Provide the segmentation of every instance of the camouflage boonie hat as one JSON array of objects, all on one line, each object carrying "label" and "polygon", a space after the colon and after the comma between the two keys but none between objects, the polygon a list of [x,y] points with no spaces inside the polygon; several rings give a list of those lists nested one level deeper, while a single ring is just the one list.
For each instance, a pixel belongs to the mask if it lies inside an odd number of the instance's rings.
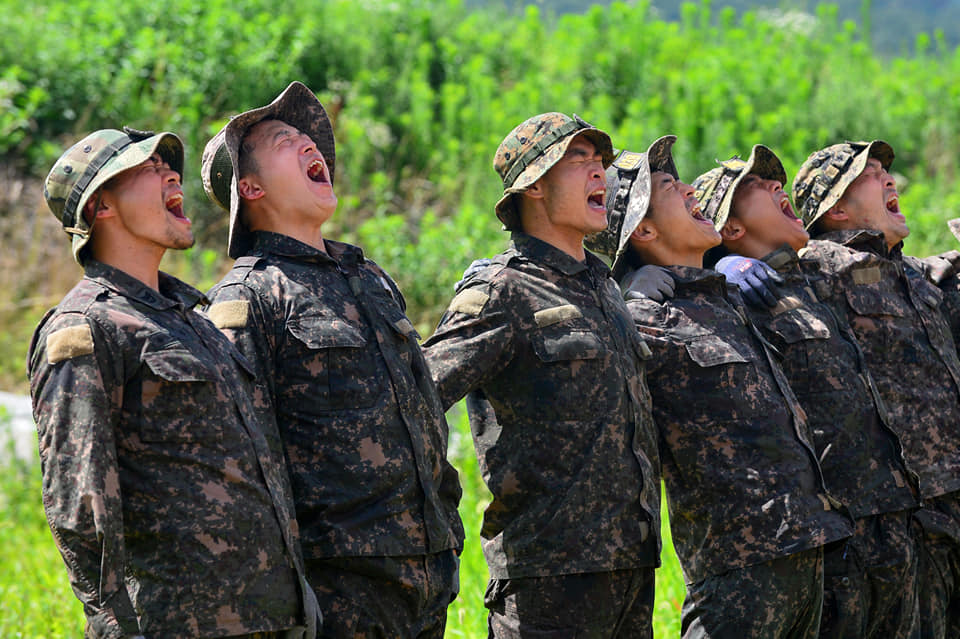
[{"label": "camouflage boonie hat", "polygon": [[606,171],[607,185],[607,196],[606,201],[608,225],[604,230],[587,236],[583,242],[586,247],[611,258],[613,276],[618,280],[625,268],[624,261],[629,245],[629,237],[648,212],[651,195],[652,182],[651,177],[653,172],[661,171],[671,174],[675,179],[680,180],[671,150],[677,139],[675,135],[666,135],[653,142],[645,153],[623,150]]},{"label": "camouflage boonie hat", "polygon": [[83,215],[84,208],[91,195],[113,177],[144,162],[156,151],[182,178],[184,159],[184,147],[179,137],[169,131],[156,134],[125,127],[123,131],[112,129],[104,129],[93,132],[75,144],[62,154],[50,171],[44,182],[44,196],[48,206],[61,223],[65,231],[72,239],[72,255],[81,266],[86,257],[80,253],[90,239],[91,226]]},{"label": "camouflage boonie hat", "polygon": [[720,166],[700,175],[692,185],[704,215],[713,221],[716,231],[722,229],[730,214],[735,191],[745,176],[752,173],[762,178],[779,181],[782,185],[786,183],[786,175],[783,165],[774,152],[764,145],[756,144],[753,148],[747,162],[736,156],[726,161],[719,162]]},{"label": "camouflage boonie hat", "polygon": [[238,218],[240,199],[238,188],[239,159],[242,141],[247,132],[256,124],[266,119],[274,119],[283,121],[309,136],[316,145],[328,167],[332,183],[335,166],[335,143],[332,125],[326,112],[319,100],[304,84],[294,81],[276,98],[268,105],[247,111],[234,116],[206,145],[202,156],[201,175],[204,188],[210,200],[229,212],[228,254],[233,259],[245,254],[251,247],[249,231]]},{"label": "camouflage boonie hat", "polygon": [[501,177],[504,187],[504,194],[495,206],[495,212],[506,230],[512,230],[519,225],[519,214],[514,195],[521,193],[540,178],[564,156],[569,145],[574,138],[582,134],[590,140],[601,154],[604,168],[608,167],[613,159],[613,148],[609,136],[601,130],[594,127],[574,114],[572,118],[561,113],[551,112],[531,117],[519,125],[505,137],[498,148],[493,161],[493,167]]},{"label": "camouflage boonie hat", "polygon": [[849,185],[863,172],[870,157],[880,161],[884,170],[888,170],[896,156],[891,146],[882,140],[875,140],[871,142],[848,142],[832,145],[811,154],[798,171],[793,182],[793,200],[808,231],[815,221],[834,206],[844,193]]}]

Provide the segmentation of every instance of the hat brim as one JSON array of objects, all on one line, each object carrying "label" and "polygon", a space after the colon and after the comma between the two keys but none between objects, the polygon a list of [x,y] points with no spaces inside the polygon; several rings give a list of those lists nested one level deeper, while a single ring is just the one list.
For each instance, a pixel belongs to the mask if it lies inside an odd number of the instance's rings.
[{"label": "hat brim", "polygon": [[217,135],[209,141],[204,150],[202,176],[205,190],[212,201],[229,211],[228,253],[231,258],[237,258],[247,253],[252,247],[249,231],[239,218],[240,197],[238,190],[239,158],[243,139],[251,127],[265,119],[275,119],[288,123],[307,135],[313,140],[327,165],[332,183],[335,170],[335,143],[332,125],[326,112],[316,95],[301,82],[294,81],[276,98],[268,105],[247,111],[233,117]]},{"label": "hat brim", "polygon": [[82,265],[80,253],[89,240],[91,227],[87,222],[83,212],[90,198],[99,189],[110,180],[124,172],[141,164],[151,157],[155,152],[159,152],[161,156],[182,178],[184,162],[184,146],[179,137],[172,132],[162,132],[129,145],[105,163],[90,182],[77,202],[74,228],[86,232],[82,233],[72,233],[71,249],[75,260]]},{"label": "hat brim", "polygon": [[581,136],[588,138],[600,152],[604,169],[610,165],[614,158],[612,143],[609,136],[598,128],[582,128],[555,142],[539,157],[530,163],[516,179],[511,187],[505,190],[502,196],[495,206],[495,213],[508,231],[519,227],[519,211],[515,196],[521,193],[547,173],[564,156],[572,141]]}]

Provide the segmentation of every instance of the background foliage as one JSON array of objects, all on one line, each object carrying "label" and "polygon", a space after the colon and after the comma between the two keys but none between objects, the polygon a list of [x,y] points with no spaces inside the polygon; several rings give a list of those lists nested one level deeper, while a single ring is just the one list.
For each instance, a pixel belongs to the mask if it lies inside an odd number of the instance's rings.
[{"label": "background foliage", "polygon": [[[32,327],[79,277],[62,232],[42,202],[40,182],[61,150],[93,129],[126,125],[179,132],[187,144],[186,204],[199,235],[198,247],[166,259],[164,267],[205,290],[227,270],[225,216],[206,201],[198,177],[202,146],[234,112],[267,103],[293,79],[302,80],[320,96],[336,124],[339,209],[326,234],[358,243],[396,278],[407,298],[410,314],[424,336],[430,333],[464,268],[473,258],[498,252],[507,242],[491,210],[502,189],[490,163],[502,137],[526,117],[544,111],[575,112],[610,132],[617,146],[640,151],[663,133],[679,135],[674,155],[686,181],[736,153],[745,157],[758,141],[777,151],[791,176],[810,151],[844,139],[885,139],[894,146],[903,207],[913,228],[906,250],[921,256],[955,246],[943,224],[960,206],[960,56],[949,34],[907,36],[908,25],[897,21],[900,38],[895,48],[878,45],[850,20],[849,1],[797,11],[740,11],[701,4],[614,2],[569,15],[540,5],[431,0],[300,0],[280,8],[265,0],[167,0],[47,0],[42,3],[0,0],[0,236],[0,256],[0,389],[25,391],[23,361]],[[0,594],[7,603],[0,614],[1,636],[77,636],[80,617],[41,514],[36,466],[0,462]],[[466,487],[463,509],[469,536],[464,568],[464,595],[451,610],[451,636],[483,635],[482,588],[487,578],[476,535],[485,499],[463,418],[457,417],[452,451]],[[669,545],[658,583],[658,634],[675,637],[683,589]],[[870,5],[860,2],[861,14],[870,18]]]}]

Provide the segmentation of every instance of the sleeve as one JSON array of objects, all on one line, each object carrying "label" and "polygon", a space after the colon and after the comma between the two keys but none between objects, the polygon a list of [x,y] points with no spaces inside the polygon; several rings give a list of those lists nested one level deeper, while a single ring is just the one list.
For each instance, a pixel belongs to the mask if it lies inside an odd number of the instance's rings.
[{"label": "sleeve", "polygon": [[123,395],[123,361],[117,358],[118,349],[92,321],[80,314],[65,314],[54,318],[40,333],[28,359],[34,419],[37,423],[42,475],[42,495],[45,512],[56,543],[65,563],[73,590],[83,605],[88,622],[87,636],[108,639],[139,634],[139,625],[125,583],[125,552],[122,499],[115,434],[120,418]]},{"label": "sleeve", "polygon": [[470,392],[482,387],[484,383],[508,365],[514,356],[516,331],[513,325],[511,313],[506,312],[498,294],[485,283],[462,289],[452,300],[433,335],[422,346],[433,378],[436,383],[445,411]]}]

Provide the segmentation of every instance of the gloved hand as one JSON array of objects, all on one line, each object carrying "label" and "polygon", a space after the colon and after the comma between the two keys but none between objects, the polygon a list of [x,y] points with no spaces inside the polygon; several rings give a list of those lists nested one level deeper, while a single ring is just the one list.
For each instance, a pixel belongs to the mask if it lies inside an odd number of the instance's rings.
[{"label": "gloved hand", "polygon": [[719,260],[714,269],[723,274],[729,282],[737,286],[746,302],[755,306],[766,306],[771,308],[775,306],[782,294],[775,284],[783,284],[784,280],[776,271],[761,260],[731,254]]},{"label": "gloved hand", "polygon": [[944,253],[927,257],[920,260],[923,264],[926,274],[931,281],[938,286],[942,284],[947,280],[957,274],[960,269],[960,253],[956,250],[951,250]]},{"label": "gloved hand", "polygon": [[464,272],[461,279],[454,284],[454,292],[457,293],[462,287],[467,279],[471,277],[479,271],[486,267],[491,263],[491,259],[487,258],[479,258],[481,259],[474,260],[467,268]]},{"label": "gloved hand", "polygon": [[652,265],[646,265],[624,275],[619,284],[625,300],[648,299],[657,302],[673,297],[675,285],[673,277],[669,271],[663,267]]}]

